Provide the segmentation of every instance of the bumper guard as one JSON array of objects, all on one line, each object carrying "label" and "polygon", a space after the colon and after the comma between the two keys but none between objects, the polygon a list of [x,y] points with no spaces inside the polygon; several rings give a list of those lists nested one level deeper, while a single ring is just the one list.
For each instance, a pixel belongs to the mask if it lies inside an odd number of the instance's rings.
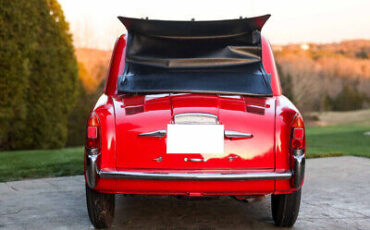
[{"label": "bumper guard", "polygon": [[294,188],[298,188],[301,187],[303,181],[305,169],[305,160],[304,149],[295,149],[293,152],[294,165],[293,172],[293,177],[292,184]]}]

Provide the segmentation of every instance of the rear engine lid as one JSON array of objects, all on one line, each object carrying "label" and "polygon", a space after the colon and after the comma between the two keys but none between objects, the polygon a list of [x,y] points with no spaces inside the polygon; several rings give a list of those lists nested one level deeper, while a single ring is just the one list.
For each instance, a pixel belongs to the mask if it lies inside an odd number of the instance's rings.
[{"label": "rear engine lid", "polygon": [[[274,117],[275,99],[264,97],[257,98],[249,97],[188,94],[162,94],[121,98],[115,100],[116,119],[117,151],[116,164],[117,168],[136,169],[177,169],[181,170],[200,169],[270,169],[274,168],[275,155],[274,150]],[[201,132],[200,126],[204,126],[222,127],[224,133],[215,145],[222,143],[225,151],[215,153],[204,151],[200,153],[191,151],[170,153],[167,148],[170,133],[167,127],[185,126],[196,131]],[[187,145],[196,145],[194,141]],[[203,141],[207,140],[205,132]],[[207,135],[214,135],[213,131]],[[204,143],[208,146],[212,143]],[[202,143],[202,139],[197,142]],[[202,138],[201,134],[198,139]]]}]

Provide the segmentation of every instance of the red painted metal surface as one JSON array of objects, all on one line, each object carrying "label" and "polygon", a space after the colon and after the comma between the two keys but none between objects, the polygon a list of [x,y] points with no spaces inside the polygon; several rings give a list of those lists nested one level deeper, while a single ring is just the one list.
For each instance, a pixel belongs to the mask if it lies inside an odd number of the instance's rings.
[{"label": "red painted metal surface", "polygon": [[267,39],[263,36],[261,36],[262,40],[262,60],[265,71],[271,75],[271,85],[273,93],[274,96],[278,96],[282,95],[282,91],[278,74],[273,54],[272,49]]},{"label": "red painted metal surface", "polygon": [[[254,98],[248,97],[230,98],[214,95],[206,95],[186,94],[180,95],[166,96],[150,100],[144,96],[124,98],[120,100],[114,100],[116,116],[117,144],[116,167],[120,168],[185,169],[225,169],[229,168],[240,169],[261,169],[274,168],[274,122],[275,98]],[[225,154],[212,156],[197,154],[166,154],[166,137],[140,137],[138,134],[168,129],[166,124],[170,124],[176,114],[189,112],[202,113],[210,113],[218,116],[220,124],[224,125],[225,129],[240,132],[253,134],[253,138],[243,139],[225,139]],[[185,162],[184,158],[194,158],[207,159],[202,162]],[[247,105],[258,108],[263,112],[259,113],[247,111]],[[162,161],[158,163],[155,159],[162,156]],[[237,157],[231,162],[228,157]]]},{"label": "red painted metal surface", "polygon": [[108,73],[108,77],[105,84],[105,94],[111,96],[116,94],[117,92],[117,86],[118,76],[123,73],[124,68],[125,64],[126,39],[126,38],[125,34],[122,34],[117,40],[113,51],[111,59]]},{"label": "red painted metal surface", "polygon": [[[291,169],[290,137],[292,131],[291,127],[294,116],[300,113],[288,99],[281,95],[281,88],[271,49],[266,39],[262,36],[263,65],[267,72],[271,74],[271,83],[274,97],[224,97],[217,95],[183,94],[179,95],[145,96],[138,96],[126,97],[122,95],[117,95],[117,83],[119,74],[123,73],[126,41],[122,35],[117,41],[113,53],[104,95],[100,98],[94,109],[101,123],[101,152],[98,159],[98,168],[106,170],[132,170],[137,169],[155,171],[159,169],[178,170],[230,170],[234,169],[263,170],[282,172]],[[171,123],[174,115],[185,112],[203,112],[217,115],[221,124],[225,125],[226,130],[252,133],[254,138],[239,140],[233,140],[225,139],[225,155],[219,157],[215,156],[210,158],[205,162],[185,162],[184,158],[191,156],[189,154],[168,155],[166,151],[166,137],[138,137],[139,133],[148,132],[165,129],[167,124]],[[233,181],[166,181],[107,179],[100,178],[95,189],[102,192],[136,194],[182,194],[197,193],[207,195],[240,195],[282,193],[289,193],[295,190],[289,180]],[[152,161],[159,156],[164,157],[162,162]],[[228,156],[239,156],[231,162],[228,160]],[[194,154],[190,157],[200,158],[205,156]]]},{"label": "red painted metal surface", "polygon": [[102,184],[100,190],[101,192],[131,194],[144,194],[167,195],[189,195],[189,193],[198,193],[202,195],[239,195],[270,194],[274,192],[274,180],[248,181],[159,181],[127,180],[112,180],[108,183]]}]

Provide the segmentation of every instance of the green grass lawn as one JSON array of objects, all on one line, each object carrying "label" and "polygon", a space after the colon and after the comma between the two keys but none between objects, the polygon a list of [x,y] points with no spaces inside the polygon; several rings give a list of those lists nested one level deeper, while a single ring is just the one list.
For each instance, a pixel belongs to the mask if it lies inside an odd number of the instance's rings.
[{"label": "green grass lawn", "polygon": [[[23,151],[16,151],[0,152],[0,182],[24,179],[29,178],[52,177],[59,176],[78,175],[83,173],[83,146],[76,148],[67,148],[59,150],[45,150]],[[307,150],[309,158],[315,157],[319,157],[347,155],[352,155],[366,157],[370,157],[370,136],[363,133],[370,130],[370,125],[348,125],[339,125],[322,127],[316,126],[306,127],[308,145]]]},{"label": "green grass lawn", "polygon": [[343,125],[338,125],[321,127],[317,126],[306,127],[307,139],[307,157],[320,157],[340,155],[349,155],[366,157],[370,158],[370,135],[364,135],[364,133],[370,131],[370,125],[351,124],[347,124]]},{"label": "green grass lawn", "polygon": [[18,180],[28,178],[53,177],[83,174],[83,159],[84,151],[82,146],[77,148],[67,148],[59,150],[43,150],[21,151],[14,151],[0,152],[0,182]]}]

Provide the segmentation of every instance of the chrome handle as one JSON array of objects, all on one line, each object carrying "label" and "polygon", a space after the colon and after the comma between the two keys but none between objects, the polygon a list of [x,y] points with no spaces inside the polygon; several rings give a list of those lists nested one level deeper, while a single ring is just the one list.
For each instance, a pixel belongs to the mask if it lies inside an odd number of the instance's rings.
[{"label": "chrome handle", "polygon": [[166,134],[166,130],[158,130],[156,131],[144,133],[139,134],[138,136],[145,137],[145,136],[154,137],[164,137]]},{"label": "chrome handle", "polygon": [[201,162],[204,160],[200,158],[184,158],[184,161],[186,162],[190,161],[188,162]]},{"label": "chrome handle", "polygon": [[249,133],[243,133],[235,131],[227,130],[225,130],[225,137],[228,138],[232,139],[233,138],[241,138],[239,139],[248,138],[252,138],[253,136],[253,134]]}]

